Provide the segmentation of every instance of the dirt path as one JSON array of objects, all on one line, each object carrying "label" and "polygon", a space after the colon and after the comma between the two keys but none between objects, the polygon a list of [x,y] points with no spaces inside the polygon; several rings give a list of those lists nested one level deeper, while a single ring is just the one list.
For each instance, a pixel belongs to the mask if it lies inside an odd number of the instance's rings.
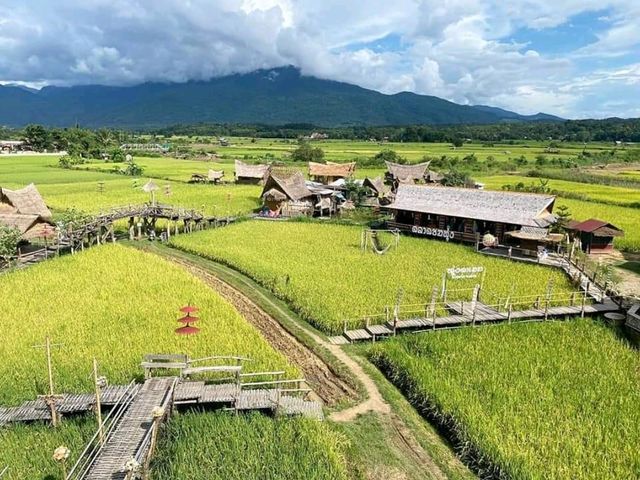
[{"label": "dirt path", "polygon": [[[201,279],[225,298],[251,323],[259,329],[272,346],[284,354],[303,371],[317,395],[327,404],[334,404],[345,397],[355,397],[356,392],[327,366],[322,359],[288,332],[281,324],[238,290],[211,273],[187,260],[181,259],[174,255],[166,255],[167,258],[182,266]],[[282,316],[295,323],[315,342],[335,356],[363,386],[367,395],[366,400],[352,407],[332,413],[329,417],[334,422],[351,422],[359,415],[369,412],[377,413],[390,422],[388,441],[407,452],[428,476],[437,480],[446,480],[447,476],[417,440],[412,432],[400,417],[393,412],[390,406],[384,399],[374,380],[367,374],[359,363],[339,346],[331,344],[313,331],[306,328],[264,293],[257,289],[240,274],[231,270],[227,274],[252,289],[257,296]]]},{"label": "dirt path", "polygon": [[333,406],[345,398],[356,398],[356,391],[332,371],[321,358],[300,342],[275,320],[244,295],[217,277],[191,263],[173,258],[172,261],[181,265],[191,273],[198,277],[232,304],[245,319],[255,326],[273,347],[284,355],[294,364],[300,368],[313,391],[326,405]]}]

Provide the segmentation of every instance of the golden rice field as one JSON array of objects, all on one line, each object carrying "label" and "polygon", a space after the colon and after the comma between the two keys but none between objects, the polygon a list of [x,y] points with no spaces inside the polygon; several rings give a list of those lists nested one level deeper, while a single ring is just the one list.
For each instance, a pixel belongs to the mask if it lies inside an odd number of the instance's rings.
[{"label": "golden rice field", "polygon": [[[5,314],[2,323],[5,341],[0,342],[0,406],[14,405],[47,392],[46,354],[32,345],[42,344],[46,335],[61,346],[53,350],[54,379],[58,393],[92,391],[91,362],[94,356],[98,359],[100,371],[112,384],[126,383],[143,375],[139,363],[145,353],[188,353],[192,358],[213,355],[242,355],[252,359],[246,366],[248,371],[285,370],[288,376],[299,376],[299,371],[277,352],[222,298],[180,267],[151,254],[118,245],[108,245],[91,249],[79,254],[51,260],[26,269],[0,275],[0,307]],[[280,421],[277,426],[265,425],[271,419],[231,420],[211,416],[202,421],[196,418],[189,423],[186,415],[187,424],[177,423],[175,428],[182,429],[180,443],[166,446],[177,454],[164,468],[178,472],[190,472],[188,478],[214,478],[198,458],[190,459],[180,455],[181,449],[189,448],[217,428],[225,442],[222,454],[250,457],[255,471],[268,470],[262,445],[267,430],[271,429],[271,438],[282,432],[285,439],[297,435],[300,447],[279,451],[284,466],[316,464],[319,474],[316,478],[340,478],[343,467],[339,439],[322,427],[313,427],[294,419]],[[62,442],[72,450],[72,457],[78,454],[95,429],[95,420],[90,416],[85,419],[67,420],[61,429],[55,431],[44,425],[7,427],[0,429],[0,469],[9,466],[8,480],[55,478],[57,467],[51,459],[52,450]],[[197,336],[182,337],[175,334],[179,308],[187,303],[198,306],[201,332]],[[266,431],[256,432],[255,425],[263,425]]]},{"label": "golden rice field", "polygon": [[[469,247],[432,240],[402,236],[397,250],[393,249],[383,256],[360,250],[361,227],[303,222],[282,222],[248,221],[220,229],[204,231],[187,236],[173,237],[171,242],[176,247],[229,265],[250,276],[279,296],[289,301],[303,317],[327,332],[339,332],[345,319],[356,320],[349,325],[364,325],[363,317],[382,313],[385,306],[395,304],[398,289],[404,289],[403,304],[425,304],[430,300],[433,287],[440,286],[443,272],[448,268],[456,266],[484,266],[487,271],[484,291],[493,297],[543,294],[551,278],[556,292],[569,292],[571,287],[564,274],[555,269],[490,257],[475,252]],[[466,288],[467,300],[471,295],[470,290],[478,280],[456,281],[450,288]]]},{"label": "golden rice field", "polygon": [[463,459],[485,478],[606,480],[637,478],[640,467],[637,445],[640,440],[640,357],[636,351],[607,327],[596,321],[579,319],[574,321],[508,325],[403,336],[370,348],[369,357],[424,415],[445,428]]}]

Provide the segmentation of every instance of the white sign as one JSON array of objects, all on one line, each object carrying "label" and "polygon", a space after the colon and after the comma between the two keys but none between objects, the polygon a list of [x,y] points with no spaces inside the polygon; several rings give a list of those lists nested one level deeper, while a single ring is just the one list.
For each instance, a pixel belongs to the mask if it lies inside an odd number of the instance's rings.
[{"label": "white sign", "polygon": [[484,267],[481,266],[477,267],[456,267],[447,269],[447,273],[450,278],[455,279],[476,278],[480,274],[484,272]]},{"label": "white sign", "polygon": [[448,229],[445,230],[441,229],[426,227],[416,226],[412,226],[411,232],[415,234],[444,238],[448,241],[454,238],[455,232]]}]

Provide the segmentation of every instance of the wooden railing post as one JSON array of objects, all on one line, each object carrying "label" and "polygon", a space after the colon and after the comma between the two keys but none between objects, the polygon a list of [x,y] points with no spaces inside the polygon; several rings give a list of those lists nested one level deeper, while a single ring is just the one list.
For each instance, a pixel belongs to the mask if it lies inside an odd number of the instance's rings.
[{"label": "wooden railing post", "polygon": [[587,292],[585,290],[585,292],[582,299],[581,314],[581,318],[584,318],[585,316],[585,309],[587,296]]}]

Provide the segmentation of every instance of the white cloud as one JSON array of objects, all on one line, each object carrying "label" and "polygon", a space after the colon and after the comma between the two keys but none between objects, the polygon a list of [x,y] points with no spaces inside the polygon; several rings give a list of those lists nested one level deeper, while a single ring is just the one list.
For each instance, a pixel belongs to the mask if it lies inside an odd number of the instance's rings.
[{"label": "white cloud", "polygon": [[[132,84],[148,81],[185,81],[290,64],[300,67],[303,73],[348,82],[390,93],[406,90],[439,96],[465,104],[490,104],[531,114],[541,110],[566,116],[607,115],[615,108],[619,116],[637,113],[640,103],[630,92],[638,86],[640,3],[624,0],[396,0],[392,3],[380,0],[352,0],[348,2],[304,0],[158,0],[151,2],[140,0],[4,0],[0,6],[0,83],[17,81],[32,84]],[[605,10],[610,29],[598,34],[597,41],[561,59],[504,39],[519,28],[554,28],[580,12]],[[607,68],[607,58],[634,57],[630,65]],[[401,48],[384,48],[384,37],[400,38]],[[626,104],[617,97],[629,93]],[[604,67],[585,67],[587,61]],[[369,43],[380,44],[381,48],[368,47]]]}]

